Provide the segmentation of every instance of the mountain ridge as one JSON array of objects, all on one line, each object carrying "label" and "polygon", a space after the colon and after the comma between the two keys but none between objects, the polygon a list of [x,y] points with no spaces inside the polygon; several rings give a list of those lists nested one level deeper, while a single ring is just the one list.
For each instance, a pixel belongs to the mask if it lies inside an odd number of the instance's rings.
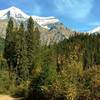
[{"label": "mountain ridge", "polygon": [[89,33],[93,33],[91,34],[96,33],[100,33],[100,26],[99,26],[97,27],[96,27],[90,30]]},{"label": "mountain ridge", "polygon": [[[33,19],[35,23],[35,27],[38,27],[40,32],[41,32],[40,39],[43,45],[44,44],[48,45],[50,44],[57,43],[65,39],[66,37],[68,40],[69,36],[70,36],[76,33],[74,32],[76,31],[72,31],[71,29],[66,28],[60,20],[53,16],[45,17],[35,16],[31,16]],[[11,18],[12,17],[14,21],[14,23],[17,27],[20,23],[21,22],[22,22],[26,25],[24,26],[27,27],[27,21],[30,16],[26,14],[20,9],[16,7],[12,6],[12,7],[2,10],[0,10],[0,35],[1,37],[5,38],[6,33],[6,29],[9,18]]]},{"label": "mountain ridge", "polygon": [[[12,17],[17,20],[22,20],[23,21],[27,20],[30,16],[31,15],[28,15],[25,13],[20,9],[16,7],[12,6],[12,7],[2,10],[0,10],[0,18],[1,20],[10,19],[8,18]],[[34,16],[32,14],[31,18],[32,16],[33,20],[37,22],[41,27],[49,29],[48,28],[48,26],[47,28],[48,24],[50,24],[59,22],[59,19],[58,19],[53,16],[46,17]]]}]

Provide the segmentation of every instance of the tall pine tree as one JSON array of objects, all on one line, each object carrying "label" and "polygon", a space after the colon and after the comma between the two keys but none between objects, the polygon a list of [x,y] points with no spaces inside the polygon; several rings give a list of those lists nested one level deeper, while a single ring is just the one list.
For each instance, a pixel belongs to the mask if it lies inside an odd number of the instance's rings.
[{"label": "tall pine tree", "polygon": [[31,17],[28,19],[27,30],[26,35],[27,39],[26,37],[27,45],[27,55],[28,61],[28,65],[30,68],[29,69],[31,73],[31,69],[34,67],[34,33],[33,35],[34,29],[34,22],[32,18]]},{"label": "tall pine tree", "polygon": [[11,20],[9,20],[6,32],[5,44],[4,53],[4,58],[6,58],[8,66],[8,70],[9,70],[11,76],[11,72],[14,70],[15,62],[15,58],[16,54],[15,47],[15,41],[14,30],[14,26],[12,18],[9,19]]},{"label": "tall pine tree", "polygon": [[16,68],[16,72],[17,78],[19,82],[25,80],[23,81],[28,80],[29,76],[29,72],[28,68],[29,70],[28,65],[27,50],[26,37],[24,29],[24,26],[22,22],[20,25],[20,26],[19,30],[16,35],[16,54],[17,56],[16,61],[17,59]]}]

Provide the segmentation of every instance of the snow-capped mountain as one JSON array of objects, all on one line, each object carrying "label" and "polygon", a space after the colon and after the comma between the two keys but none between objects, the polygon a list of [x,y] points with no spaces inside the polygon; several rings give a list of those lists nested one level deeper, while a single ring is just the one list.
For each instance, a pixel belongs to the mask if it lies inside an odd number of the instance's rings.
[{"label": "snow-capped mountain", "polygon": [[7,19],[9,18],[12,17],[15,19],[19,19],[22,20],[27,18],[30,17],[21,10],[20,9],[13,6],[7,9],[1,10],[0,11],[0,19],[4,19],[2,20]]},{"label": "snow-capped mountain", "polygon": [[[59,19],[56,18],[52,16],[48,17],[32,16],[30,17],[32,17],[35,22],[34,26],[37,27],[38,27],[38,28],[40,32],[41,33],[40,38],[42,44],[47,44],[47,45],[55,43],[53,42],[57,43],[63,40],[64,39],[69,37],[69,36],[74,34],[76,32],[74,32],[67,28],[66,30],[65,25],[64,27],[63,23],[60,22]],[[15,27],[18,27],[19,26],[21,21],[25,22],[24,23],[25,29],[27,29],[27,19],[31,16],[29,15],[25,13],[20,9],[13,6],[14,7],[7,8],[9,9],[0,10],[0,37],[1,37],[5,38],[6,34],[6,29],[9,18],[11,18],[12,16],[14,23]]]},{"label": "snow-capped mountain", "polygon": [[100,33],[100,27],[97,27],[95,28],[88,32],[91,33]]},{"label": "snow-capped mountain", "polygon": [[[11,17],[17,20],[22,20],[23,21],[27,20],[30,16],[31,15],[28,15],[25,13],[20,9],[13,6],[9,8],[8,9],[0,10],[0,20],[10,19],[9,18]],[[33,20],[37,22],[41,27],[49,29],[47,28],[49,28],[48,25],[51,24],[59,22],[60,21],[56,18],[52,16],[50,17],[42,17],[36,16],[32,16]]]},{"label": "snow-capped mountain", "polygon": [[52,16],[48,17],[42,17],[36,16],[32,16],[33,20],[35,21],[41,26],[48,29],[50,28],[48,27],[51,23],[52,24],[59,22],[60,21],[56,18]]}]

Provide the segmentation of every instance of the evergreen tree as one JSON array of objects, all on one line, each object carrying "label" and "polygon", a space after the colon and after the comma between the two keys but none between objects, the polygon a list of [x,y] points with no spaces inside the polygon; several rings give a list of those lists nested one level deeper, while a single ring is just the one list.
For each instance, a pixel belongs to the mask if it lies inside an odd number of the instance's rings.
[{"label": "evergreen tree", "polygon": [[14,31],[14,26],[12,18],[9,19],[11,20],[9,20],[6,32],[5,44],[4,53],[4,57],[6,58],[8,66],[8,69],[10,72],[14,70],[13,69],[15,65],[15,58],[16,54],[15,47],[15,38],[14,34],[15,36]]},{"label": "evergreen tree", "polygon": [[34,40],[33,38],[34,42],[33,41],[34,45],[33,43],[34,49],[34,61],[35,63],[33,64],[38,63],[38,59],[39,60],[41,45],[40,47],[40,32],[38,28],[36,27],[33,33],[33,36]]},{"label": "evergreen tree", "polygon": [[54,93],[50,91],[50,87],[51,88],[53,83],[56,79],[57,78],[56,65],[55,57],[54,53],[55,53],[53,49],[53,47],[51,47],[43,46],[41,49],[41,60],[40,58],[41,62],[41,67],[42,68],[38,69],[40,73],[36,75],[38,76],[34,77],[33,76],[33,80],[30,86],[30,92],[32,92],[28,95],[32,96],[31,99],[35,99],[38,100],[40,99],[45,100],[49,100],[49,99],[51,100],[52,97],[51,97],[53,94]]},{"label": "evergreen tree", "polygon": [[27,30],[26,34],[27,48],[27,52],[28,64],[30,68],[29,67],[30,73],[30,75],[32,71],[35,66],[37,66],[38,63],[37,63],[39,59],[39,56],[40,52],[39,54],[40,44],[40,33],[38,28],[35,28],[33,19],[30,17],[28,21]]},{"label": "evergreen tree", "polygon": [[27,80],[29,77],[29,72],[28,68],[29,70],[28,65],[27,50],[26,37],[24,29],[24,26],[22,22],[20,25],[20,26],[19,30],[16,35],[16,54],[17,56],[16,61],[17,59],[16,63],[17,61],[16,66],[16,72],[18,81],[20,81]]},{"label": "evergreen tree", "polygon": [[26,37],[27,45],[27,55],[28,61],[28,65],[30,68],[29,68],[31,72],[31,68],[33,68],[34,66],[34,33],[33,35],[34,29],[34,22],[32,18],[30,17],[28,20],[27,30],[26,35],[27,39]]}]

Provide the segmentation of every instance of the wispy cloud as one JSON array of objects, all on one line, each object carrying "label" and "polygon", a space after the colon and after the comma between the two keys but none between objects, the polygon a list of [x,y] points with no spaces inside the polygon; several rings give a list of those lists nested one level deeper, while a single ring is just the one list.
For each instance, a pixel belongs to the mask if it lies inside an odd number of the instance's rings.
[{"label": "wispy cloud", "polygon": [[82,31],[86,29],[84,28],[89,29],[91,27],[99,26],[100,24],[100,12],[99,14],[100,8],[100,0],[42,0],[44,1],[40,0],[0,0],[0,9],[3,9],[11,6],[15,6],[21,9],[26,13],[30,15],[43,16],[54,16],[60,19],[64,24],[65,25],[70,27],[70,28],[82,30]]},{"label": "wispy cloud", "polygon": [[82,20],[88,17],[91,12],[91,11],[93,7],[93,1],[95,0],[55,0],[55,2],[58,12],[62,13],[63,15],[68,16],[74,19]]}]

